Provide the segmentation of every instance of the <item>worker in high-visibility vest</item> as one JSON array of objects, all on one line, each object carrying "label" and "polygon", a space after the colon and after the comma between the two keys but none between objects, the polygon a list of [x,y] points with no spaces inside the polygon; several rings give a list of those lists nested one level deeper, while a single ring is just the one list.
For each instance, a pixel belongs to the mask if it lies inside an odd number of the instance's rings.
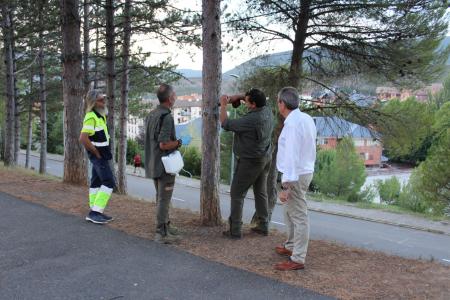
[{"label": "worker in high-visibility vest", "polygon": [[87,93],[85,100],[86,114],[84,118],[83,125],[80,136],[80,142],[87,150],[89,159],[92,164],[92,169],[91,182],[89,192],[89,201],[90,211],[85,220],[98,224],[104,224],[114,219],[103,213],[111,196],[113,189],[115,185],[114,178],[110,165],[110,161],[112,157],[110,146],[108,130],[106,123],[107,108],[104,95],[96,90],[92,90]]}]

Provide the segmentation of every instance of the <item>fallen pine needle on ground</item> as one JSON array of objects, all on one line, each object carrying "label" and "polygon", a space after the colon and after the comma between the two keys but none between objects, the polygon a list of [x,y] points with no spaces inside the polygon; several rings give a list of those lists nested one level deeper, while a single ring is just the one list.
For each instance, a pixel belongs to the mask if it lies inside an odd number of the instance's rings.
[{"label": "fallen pine needle on ground", "polygon": [[[250,233],[249,228],[244,227],[244,239],[235,241],[224,239],[221,233],[224,228],[218,227],[200,227],[199,215],[187,210],[171,208],[171,220],[182,232],[182,241],[174,246],[179,249],[207,259],[252,272],[281,281],[315,291],[322,294],[344,299],[450,299],[450,267],[434,262],[409,259],[342,245],[328,241],[314,240],[310,242],[306,265],[306,269],[302,271],[284,272],[273,270],[272,265],[284,259],[272,250],[285,239],[285,234],[273,230],[267,238]],[[8,169],[0,167],[0,191],[62,212],[82,217],[87,214],[87,187],[69,185],[49,176],[39,176],[32,172],[21,169]],[[108,214],[114,216],[115,221],[106,226],[146,239],[153,239],[155,224],[155,206],[153,202],[142,201],[126,196],[113,195],[107,210]]]}]

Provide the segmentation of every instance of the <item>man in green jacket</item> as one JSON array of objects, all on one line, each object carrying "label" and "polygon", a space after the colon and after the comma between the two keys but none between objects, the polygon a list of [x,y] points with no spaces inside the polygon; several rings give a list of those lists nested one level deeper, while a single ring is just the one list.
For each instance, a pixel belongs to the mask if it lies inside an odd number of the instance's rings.
[{"label": "man in green jacket", "polygon": [[146,119],[145,146],[145,172],[147,178],[152,178],[154,182],[156,192],[157,210],[157,224],[155,240],[164,243],[170,243],[176,241],[177,230],[170,224],[169,215],[169,209],[175,182],[175,176],[170,174],[166,173],[162,162],[162,157],[169,154],[177,149],[181,146],[181,140],[176,139],[174,120],[171,114],[171,110],[176,100],[176,95],[172,86],[165,84],[161,84],[157,92],[157,97],[160,104],[150,113]]},{"label": "man in green jacket", "polygon": [[[268,214],[267,177],[270,166],[271,156],[271,137],[273,129],[273,118],[271,110],[267,105],[265,93],[257,89],[252,89],[244,95],[235,95],[230,97],[226,95],[222,96],[220,100],[220,121],[224,130],[234,132],[234,144],[233,149],[237,162],[231,186],[231,211],[229,219],[229,230],[224,232],[224,235],[233,239],[238,239],[242,237],[241,229],[242,225],[242,216],[244,200],[249,188],[253,187],[255,199],[255,207],[258,218],[256,226],[252,228],[252,231],[267,236],[269,231]],[[237,119],[228,119],[227,114],[227,104],[243,100],[249,112],[242,117]]]}]

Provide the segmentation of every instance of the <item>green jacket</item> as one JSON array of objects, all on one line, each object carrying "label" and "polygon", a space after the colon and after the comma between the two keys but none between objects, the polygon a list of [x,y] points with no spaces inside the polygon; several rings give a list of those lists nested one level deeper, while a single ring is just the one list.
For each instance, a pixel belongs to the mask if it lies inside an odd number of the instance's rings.
[{"label": "green jacket", "polygon": [[252,159],[257,158],[263,158],[271,154],[271,139],[273,128],[273,116],[270,107],[266,106],[254,109],[249,111],[247,114],[240,118],[236,119],[226,119],[222,126],[224,130],[235,132],[233,150],[235,155],[239,158],[248,158]]},{"label": "green jacket", "polygon": [[160,149],[160,142],[176,141],[175,125],[170,109],[160,105],[147,116],[145,124],[145,153],[144,157],[145,165],[144,165],[147,178],[160,178],[165,172],[161,157],[169,153]]}]

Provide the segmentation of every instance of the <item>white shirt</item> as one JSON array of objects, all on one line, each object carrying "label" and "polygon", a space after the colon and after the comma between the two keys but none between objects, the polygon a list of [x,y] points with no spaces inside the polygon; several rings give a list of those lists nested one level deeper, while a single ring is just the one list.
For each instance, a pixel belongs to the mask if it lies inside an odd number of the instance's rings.
[{"label": "white shirt", "polygon": [[294,182],[299,180],[300,175],[313,174],[316,156],[316,140],[317,130],[313,118],[297,109],[294,109],[287,117],[284,122],[284,126],[278,140],[277,165],[278,170],[282,173],[282,183],[289,182]]}]

